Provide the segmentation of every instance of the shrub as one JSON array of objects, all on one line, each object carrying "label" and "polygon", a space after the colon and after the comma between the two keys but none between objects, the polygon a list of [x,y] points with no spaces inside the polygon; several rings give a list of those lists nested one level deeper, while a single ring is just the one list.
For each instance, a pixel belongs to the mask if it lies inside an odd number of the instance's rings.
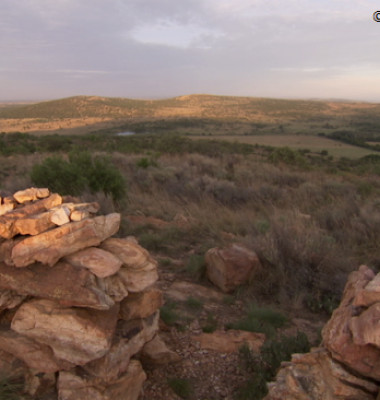
[{"label": "shrub", "polygon": [[183,399],[190,399],[192,395],[193,391],[193,388],[190,381],[187,379],[173,377],[168,379],[168,384],[170,387],[175,393],[176,394]]},{"label": "shrub", "polygon": [[21,393],[23,388],[23,384],[19,382],[14,382],[10,380],[3,377],[0,377],[0,400],[18,400],[22,398]]},{"label": "shrub", "polygon": [[58,192],[62,194],[79,195],[88,189],[93,193],[102,192],[106,195],[112,197],[114,201],[120,201],[126,194],[124,178],[121,174],[111,162],[109,158],[100,156],[93,157],[87,152],[71,152],[68,161],[59,156],[54,156],[46,158],[41,164],[34,165],[31,172],[31,178],[34,184],[38,186],[48,187],[50,190]]},{"label": "shrub", "polygon": [[236,398],[239,400],[261,400],[267,393],[267,389],[266,382],[273,380],[280,366],[282,361],[289,361],[293,353],[307,353],[310,349],[310,345],[307,336],[302,332],[298,332],[296,336],[288,337],[282,335],[279,339],[266,341],[262,347],[259,355],[255,355],[246,345],[239,348],[239,357],[243,368],[252,375],[247,382],[238,389]]},{"label": "shrub", "polygon": [[258,307],[255,305],[250,305],[247,310],[246,316],[240,320],[227,326],[229,328],[254,332],[260,332],[265,333],[267,337],[272,337],[276,334],[276,330],[284,325],[287,321],[287,317],[281,313],[269,307]]}]

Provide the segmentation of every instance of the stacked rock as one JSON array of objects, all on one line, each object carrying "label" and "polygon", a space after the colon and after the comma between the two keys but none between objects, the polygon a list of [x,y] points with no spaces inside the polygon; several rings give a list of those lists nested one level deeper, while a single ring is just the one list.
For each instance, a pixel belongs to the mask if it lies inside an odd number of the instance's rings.
[{"label": "stacked rock", "polygon": [[162,304],[162,293],[152,286],[157,279],[157,265],[146,250],[141,247],[132,239],[110,238],[119,230],[120,214],[114,213],[104,216],[94,216],[99,209],[98,203],[65,203],[60,195],[50,193],[48,189],[31,188],[0,199],[0,370],[4,378],[24,377],[26,392],[33,397],[66,400],[126,400],[138,398],[146,376],[139,361],[131,358],[143,349],[145,344],[153,340],[158,332],[159,308]]},{"label": "stacked rock", "polygon": [[380,272],[376,275],[368,266],[362,265],[359,270],[351,273],[345,288],[341,304],[333,313],[331,318],[322,330],[323,341],[320,347],[312,349],[311,353],[303,354],[293,354],[291,362],[283,363],[274,383],[269,384],[269,392],[264,400],[298,400],[302,399],[347,400],[380,400]]}]

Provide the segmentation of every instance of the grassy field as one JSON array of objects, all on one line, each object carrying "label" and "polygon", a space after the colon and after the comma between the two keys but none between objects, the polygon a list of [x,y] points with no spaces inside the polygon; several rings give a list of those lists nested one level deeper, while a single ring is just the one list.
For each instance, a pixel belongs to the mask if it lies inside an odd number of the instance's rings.
[{"label": "grassy field", "polygon": [[[234,135],[217,135],[212,138],[215,139],[233,142],[245,143],[253,145],[258,144],[258,145],[278,147],[288,147],[299,150],[303,149],[307,149],[313,152],[327,151],[329,155],[337,158],[344,157],[354,159],[360,158],[370,154],[377,154],[375,152],[359,147],[328,139],[323,137],[307,135]],[[204,136],[189,136],[194,139],[210,139],[210,137]]]}]

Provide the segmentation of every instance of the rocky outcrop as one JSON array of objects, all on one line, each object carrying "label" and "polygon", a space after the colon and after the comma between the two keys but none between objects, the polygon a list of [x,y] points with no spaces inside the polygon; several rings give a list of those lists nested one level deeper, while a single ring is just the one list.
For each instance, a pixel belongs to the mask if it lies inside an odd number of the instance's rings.
[{"label": "rocky outcrop", "polygon": [[361,266],[358,271],[351,273],[345,288],[340,306],[333,313],[331,318],[322,330],[323,341],[321,347],[307,354],[299,354],[293,355],[291,362],[283,364],[276,378],[276,382],[269,384],[269,393],[265,400],[277,400],[282,399],[297,400],[306,399],[315,400],[319,399],[334,400],[342,399],[349,400],[375,400],[380,393],[380,300],[378,295],[380,291],[380,273],[376,276],[367,266]]},{"label": "rocky outcrop", "polygon": [[257,256],[256,253],[238,244],[234,244],[226,248],[214,248],[207,251],[205,258],[207,266],[207,278],[224,292],[231,292],[239,286],[248,282],[252,279],[255,273],[259,272],[262,268],[260,261]]},{"label": "rocky outcrop", "polygon": [[51,194],[48,189],[32,188],[15,193],[12,197],[0,198],[0,366],[5,377],[24,377],[26,392],[34,398],[46,397],[63,400],[137,400],[146,376],[139,361],[132,358],[153,340],[158,332],[159,308],[162,304],[162,293],[152,286],[157,280],[157,264],[147,251],[129,239],[111,238],[119,229],[120,215],[116,213],[103,216],[93,215],[100,209],[96,203],[65,203],[63,198],[57,194]]}]

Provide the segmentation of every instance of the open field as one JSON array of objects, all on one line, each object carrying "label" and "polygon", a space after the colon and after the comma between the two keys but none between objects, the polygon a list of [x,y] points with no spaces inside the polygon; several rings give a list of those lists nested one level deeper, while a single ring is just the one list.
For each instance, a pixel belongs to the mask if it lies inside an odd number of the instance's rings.
[{"label": "open field", "polygon": [[[312,152],[319,153],[322,151],[327,151],[329,155],[338,158],[343,157],[355,159],[363,157],[370,154],[377,154],[375,152],[359,147],[328,139],[324,137],[305,135],[222,135],[212,137],[215,139],[233,142],[245,143],[253,145],[257,144],[262,146],[283,147],[288,147],[300,150],[307,149]],[[194,139],[210,139],[209,137],[201,136],[189,136]]]}]

